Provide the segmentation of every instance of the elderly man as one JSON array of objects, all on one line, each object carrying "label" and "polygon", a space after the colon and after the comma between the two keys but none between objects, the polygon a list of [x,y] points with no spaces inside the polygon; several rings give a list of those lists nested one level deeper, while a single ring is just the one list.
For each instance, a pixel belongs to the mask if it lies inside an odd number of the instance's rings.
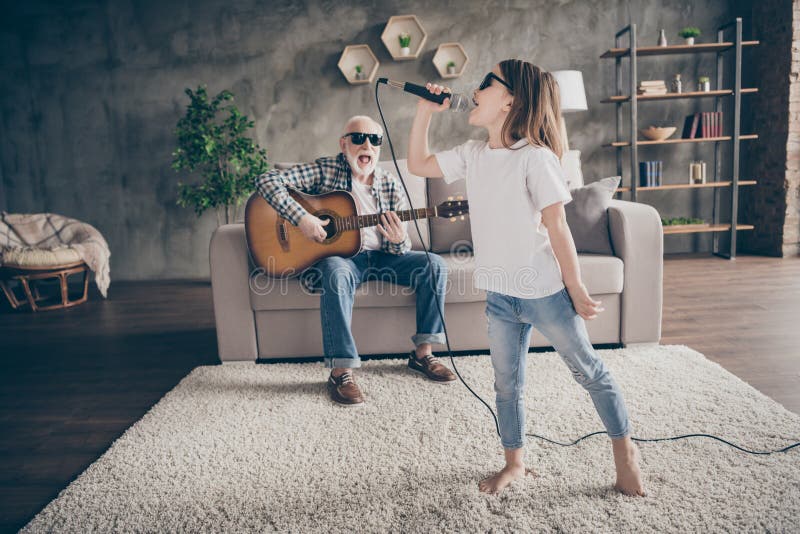
[{"label": "elderly man", "polygon": [[[319,261],[301,274],[301,280],[308,289],[321,290],[320,304],[325,366],[331,370],[327,385],[331,399],[346,406],[364,403],[364,397],[354,378],[353,369],[360,367],[361,363],[351,331],[352,308],[356,287],[378,273],[383,281],[388,273],[394,283],[415,288],[416,296],[416,334],[411,338],[416,348],[409,354],[408,367],[437,382],[451,382],[456,376],[431,353],[431,344],[445,342],[439,311],[443,314],[446,269],[443,260],[438,255],[430,254],[432,263],[429,267],[424,251],[412,251],[406,223],[401,221],[394,211],[410,208],[401,183],[393,175],[377,166],[383,137],[380,125],[368,116],[354,116],[348,120],[339,141],[340,153],[334,157],[323,157],[312,163],[298,165],[286,170],[274,170],[257,177],[256,184],[258,191],[283,217],[298,227],[308,239],[322,242],[325,238],[324,222],[306,210],[288,195],[286,186],[311,194],[319,194],[334,190],[349,190],[357,200],[360,215],[380,213],[381,225],[361,229],[362,250],[352,258],[330,257]],[[438,293],[440,308],[435,307]]]}]

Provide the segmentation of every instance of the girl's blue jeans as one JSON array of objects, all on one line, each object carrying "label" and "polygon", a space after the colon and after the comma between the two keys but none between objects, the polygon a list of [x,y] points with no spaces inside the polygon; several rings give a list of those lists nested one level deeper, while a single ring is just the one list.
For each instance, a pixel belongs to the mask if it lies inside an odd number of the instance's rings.
[{"label": "girl's blue jeans", "polygon": [[566,287],[558,292],[546,297],[533,299],[520,298],[488,291],[486,310],[491,359],[495,374],[496,403],[502,446],[508,449],[521,448],[525,443],[525,421],[524,398],[525,364],[529,346],[532,326],[536,327],[551,343],[571,372],[574,378],[589,394],[610,438],[621,438],[629,434],[629,419],[622,392],[605,365],[591,345],[583,318],[576,312]]}]

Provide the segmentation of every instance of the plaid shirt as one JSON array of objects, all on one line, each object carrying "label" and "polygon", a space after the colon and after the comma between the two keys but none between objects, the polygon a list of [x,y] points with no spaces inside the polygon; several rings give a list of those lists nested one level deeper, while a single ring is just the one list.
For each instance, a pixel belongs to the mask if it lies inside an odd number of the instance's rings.
[{"label": "plaid shirt", "polygon": [[[279,214],[296,226],[307,211],[289,195],[286,188],[291,187],[307,194],[316,195],[336,190],[352,191],[352,173],[349,163],[342,152],[336,156],[319,158],[313,163],[300,164],[288,169],[270,171],[257,177],[255,183],[258,191]],[[372,191],[376,199],[379,212],[397,211],[410,209],[402,184],[398,183],[394,175],[377,165],[374,172]],[[407,234],[405,240],[399,244],[392,243],[381,236],[381,250],[387,253],[402,255],[411,249],[411,241],[407,231],[407,222],[401,222]]]}]

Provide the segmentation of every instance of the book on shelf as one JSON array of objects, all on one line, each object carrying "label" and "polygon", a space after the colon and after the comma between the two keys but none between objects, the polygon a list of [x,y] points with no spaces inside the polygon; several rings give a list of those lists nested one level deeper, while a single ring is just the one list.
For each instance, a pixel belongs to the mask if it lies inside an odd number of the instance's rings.
[{"label": "book on shelf", "polygon": [[706,138],[721,137],[723,134],[723,112],[698,112],[685,118],[682,135],[682,139]]},{"label": "book on shelf", "polygon": [[637,94],[641,95],[644,94],[665,94],[668,92],[666,84],[663,80],[643,80],[645,81],[640,81],[637,90]]},{"label": "book on shelf", "polygon": [[643,187],[653,187],[660,186],[662,173],[663,163],[660,161],[643,161],[639,163],[639,185]]}]

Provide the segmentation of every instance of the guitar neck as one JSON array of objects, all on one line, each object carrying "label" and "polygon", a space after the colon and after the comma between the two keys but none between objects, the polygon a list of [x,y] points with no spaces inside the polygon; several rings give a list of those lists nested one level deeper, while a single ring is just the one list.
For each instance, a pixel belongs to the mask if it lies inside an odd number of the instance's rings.
[{"label": "guitar neck", "polygon": [[[381,213],[376,214],[358,215],[339,218],[339,228],[346,230],[350,230],[371,227],[382,223],[380,219]],[[398,217],[401,221],[408,221],[413,220],[416,213],[416,219],[423,219],[437,216],[435,207],[421,208],[413,210],[404,210],[395,212]]]}]

